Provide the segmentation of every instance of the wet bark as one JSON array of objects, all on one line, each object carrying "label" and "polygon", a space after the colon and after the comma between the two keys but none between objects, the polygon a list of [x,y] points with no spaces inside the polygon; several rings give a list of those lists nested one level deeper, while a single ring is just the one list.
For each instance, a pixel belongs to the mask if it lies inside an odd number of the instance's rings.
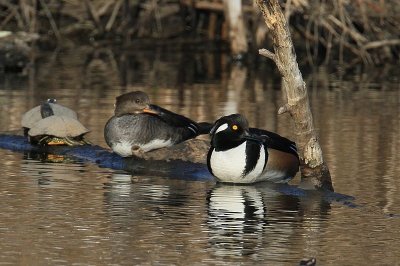
[{"label": "wet bark", "polygon": [[294,121],[297,145],[301,163],[301,173],[302,185],[306,187],[312,186],[317,189],[322,189],[333,190],[331,178],[329,170],[324,161],[322,151],[318,141],[318,137],[313,124],[313,120],[308,97],[306,85],[303,79],[296,60],[296,56],[287,22],[280,6],[278,0],[256,0],[257,3],[262,13],[272,39],[274,52],[269,51],[265,49],[261,49],[258,53],[273,60],[276,64],[282,76],[282,86],[287,98],[287,103],[279,109],[278,113],[281,114],[288,112],[292,117]]},{"label": "wet bark", "polygon": [[172,146],[151,151],[138,155],[138,157],[147,160],[168,161],[179,160],[188,162],[206,164],[206,160],[208,151],[210,147],[210,141],[202,139],[191,139]]},{"label": "wet bark", "polygon": [[229,35],[231,51],[233,55],[237,55],[244,54],[248,52],[248,48],[246,32],[243,15],[242,2],[241,0],[224,0],[224,5],[226,21],[228,22],[229,28]]}]

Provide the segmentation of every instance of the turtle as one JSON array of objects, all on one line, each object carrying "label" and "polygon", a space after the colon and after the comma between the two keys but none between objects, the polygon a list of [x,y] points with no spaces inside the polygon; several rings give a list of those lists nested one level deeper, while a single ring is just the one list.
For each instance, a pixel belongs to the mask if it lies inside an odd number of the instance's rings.
[{"label": "turtle", "polygon": [[24,134],[32,144],[47,145],[62,145],[75,146],[89,144],[83,137],[89,130],[79,122],[76,112],[68,108],[56,103],[56,99],[49,99],[41,105],[35,107],[24,114],[21,121],[21,124],[24,130]]}]

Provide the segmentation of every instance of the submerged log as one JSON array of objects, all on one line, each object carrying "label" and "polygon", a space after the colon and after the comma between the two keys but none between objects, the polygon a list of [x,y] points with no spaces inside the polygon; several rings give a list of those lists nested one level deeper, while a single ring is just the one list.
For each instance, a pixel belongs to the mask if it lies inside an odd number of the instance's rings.
[{"label": "submerged log", "polygon": [[273,42],[274,53],[265,49],[260,49],[260,54],[273,60],[277,66],[282,76],[282,86],[287,98],[287,103],[279,109],[278,113],[281,114],[287,112],[293,117],[297,137],[296,141],[301,161],[301,171],[302,183],[306,186],[312,185],[316,189],[324,189],[333,191],[333,187],[329,170],[324,161],[317,134],[313,124],[313,120],[308,97],[306,86],[296,60],[296,56],[287,22],[281,8],[278,0],[270,0],[266,1],[260,0],[255,0],[260,8],[272,38]]},{"label": "submerged log", "polygon": [[[117,170],[123,170],[135,175],[140,175],[170,177],[177,179],[210,181],[214,181],[214,177],[209,173],[206,165],[195,161],[189,161],[192,157],[186,156],[192,148],[194,143],[186,142],[176,145],[175,150],[186,150],[186,153],[182,153],[181,158],[177,159],[179,156],[175,155],[166,157],[167,153],[156,155],[149,155],[149,159],[138,158],[136,157],[124,158],[108,150],[96,145],[70,146],[43,146],[33,145],[29,143],[26,137],[17,135],[10,135],[0,134],[0,148],[27,153],[32,157],[39,159],[46,162],[51,162],[55,160],[58,162],[72,158],[89,162],[94,163],[101,167]],[[193,153],[196,153],[196,149]]]},{"label": "submerged log", "polygon": [[[69,146],[51,146],[53,147],[31,145],[25,137],[18,135],[0,134],[0,148],[25,153],[31,158],[35,158],[45,162],[69,162],[73,159],[81,161],[94,163],[101,167],[117,170],[121,170],[129,172],[133,176],[141,175],[148,176],[154,176],[192,181],[215,182],[214,177],[209,173],[206,164],[180,160],[150,159],[146,160],[138,158],[124,158],[101,147],[96,145],[87,145],[71,147]],[[254,186],[265,189],[284,195],[312,199],[327,203],[340,203],[349,207],[359,207],[353,203],[354,197],[338,193],[327,191],[308,191],[289,184],[262,182]],[[175,151],[183,149],[191,150],[199,140],[191,140],[182,143],[174,147]],[[244,188],[248,188],[252,186],[245,185]],[[230,186],[223,183],[221,186]],[[230,185],[237,187],[241,185]]]},{"label": "submerged log", "polygon": [[179,160],[191,162],[198,163],[206,164],[206,160],[208,151],[210,146],[209,141],[198,139],[192,139],[182,143],[166,148],[155,150],[148,152],[144,153],[141,157],[142,159],[151,160],[165,160],[163,161]]}]

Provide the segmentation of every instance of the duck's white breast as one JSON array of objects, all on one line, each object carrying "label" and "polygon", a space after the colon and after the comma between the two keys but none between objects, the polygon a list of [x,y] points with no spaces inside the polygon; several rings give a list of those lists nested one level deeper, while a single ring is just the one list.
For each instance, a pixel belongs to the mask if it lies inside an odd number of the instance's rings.
[{"label": "duck's white breast", "polygon": [[254,169],[249,173],[245,176],[243,176],[244,171],[246,166],[246,141],[244,143],[235,148],[225,151],[213,151],[210,158],[210,165],[213,173],[219,180],[224,182],[245,183],[249,183],[256,182],[257,177],[261,175],[264,167],[265,158],[265,154],[264,149],[261,149],[259,158]]},{"label": "duck's white breast", "polygon": [[132,143],[125,141],[115,143],[112,147],[112,150],[119,155],[123,157],[127,157],[132,156]]},{"label": "duck's white breast", "polygon": [[170,140],[165,140],[155,139],[145,144],[138,144],[127,141],[121,141],[114,144],[112,148],[114,152],[118,154],[123,157],[127,157],[132,156],[132,148],[133,146],[137,146],[144,152],[146,152],[157,149],[170,146],[173,144]]},{"label": "duck's white breast", "polygon": [[223,181],[227,182],[236,180],[242,178],[242,173],[245,168],[246,158],[245,149],[246,151],[246,141],[244,143],[235,148],[224,151],[217,151],[213,150],[210,159],[210,164],[212,171],[215,176]]},{"label": "duck's white breast", "polygon": [[173,144],[171,140],[154,139],[148,143],[139,145],[141,149],[145,152],[157,149],[171,146]]}]

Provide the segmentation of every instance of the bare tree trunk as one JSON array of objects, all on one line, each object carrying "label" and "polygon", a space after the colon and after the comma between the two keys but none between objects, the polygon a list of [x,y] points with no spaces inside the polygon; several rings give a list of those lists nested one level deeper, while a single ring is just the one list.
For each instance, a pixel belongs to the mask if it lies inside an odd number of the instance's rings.
[{"label": "bare tree trunk", "polygon": [[229,27],[229,33],[230,45],[232,54],[237,55],[248,53],[248,49],[246,33],[246,28],[244,22],[243,16],[242,1],[240,0],[224,0],[225,18],[228,23]]},{"label": "bare tree trunk", "polygon": [[296,134],[297,136],[296,141],[301,161],[301,173],[303,185],[311,185],[315,188],[320,189],[325,189],[333,191],[333,187],[329,170],[324,162],[322,152],[313,123],[306,86],[296,60],[296,56],[287,23],[278,0],[256,0],[257,3],[263,15],[266,24],[272,37],[273,43],[274,53],[265,49],[259,50],[260,54],[273,60],[276,64],[282,76],[282,85],[287,97],[287,103],[279,109],[278,113],[282,114],[288,111],[294,120]]}]

